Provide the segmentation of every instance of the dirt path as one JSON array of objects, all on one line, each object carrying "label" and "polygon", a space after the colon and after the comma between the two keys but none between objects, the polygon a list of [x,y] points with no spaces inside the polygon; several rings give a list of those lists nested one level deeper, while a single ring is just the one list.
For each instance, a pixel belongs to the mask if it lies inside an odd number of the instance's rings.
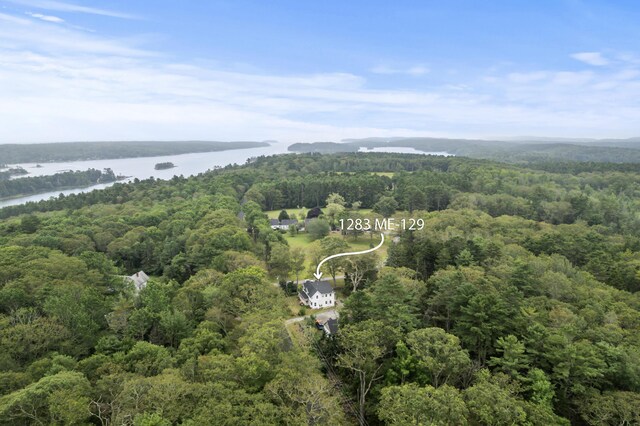
[{"label": "dirt path", "polygon": [[290,324],[303,321],[305,319],[314,316],[319,320],[323,322],[331,318],[337,318],[340,316],[336,308],[318,313],[311,313],[307,315],[291,318],[285,321],[285,324],[289,325]]}]

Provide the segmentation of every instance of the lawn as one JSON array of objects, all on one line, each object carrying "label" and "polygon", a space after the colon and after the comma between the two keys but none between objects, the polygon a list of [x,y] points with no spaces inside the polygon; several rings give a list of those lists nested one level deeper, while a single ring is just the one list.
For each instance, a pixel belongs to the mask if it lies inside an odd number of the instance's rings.
[{"label": "lawn", "polygon": [[[303,306],[300,305],[300,301],[298,296],[296,295],[294,296],[287,296],[286,299],[287,305],[291,312],[291,316],[294,317],[300,316],[300,311]],[[307,308],[305,314],[305,315],[309,313],[310,309]]]},{"label": "lawn", "polygon": [[[380,237],[374,234],[372,239],[369,235],[362,235],[355,239],[352,237],[342,237],[339,232],[333,232],[329,235],[345,238],[345,240],[349,245],[349,251],[362,251],[371,248],[370,244],[377,245],[380,241]],[[306,253],[310,246],[314,241],[305,233],[299,233],[293,236],[287,233],[284,236],[290,247],[294,250],[302,250]],[[385,243],[381,248],[376,251],[381,260],[385,260],[387,256],[387,248],[390,243],[389,238],[385,238]],[[316,264],[312,265],[311,259],[307,259],[307,270],[310,271],[315,269]],[[301,280],[305,278],[310,278],[311,274],[303,272],[300,276]]]},{"label": "lawn", "polygon": [[[296,217],[299,221],[304,220],[309,209],[305,208],[295,208],[291,209],[284,209],[290,216],[294,213]],[[277,219],[282,209],[280,210],[265,211],[269,219]],[[372,214],[372,209],[358,209],[357,211],[358,213],[366,216]]]},{"label": "lawn", "polygon": [[[386,176],[392,179],[395,174],[394,172],[370,172],[371,175]],[[335,172],[338,174],[350,174],[354,172],[352,172]]]},{"label": "lawn", "polygon": [[[299,208],[297,209],[285,209],[289,215],[290,217],[293,213],[294,214],[298,220],[303,220],[306,216],[308,209],[304,208]],[[280,213],[282,209],[279,210],[265,211],[269,219],[278,219],[279,213]]]},{"label": "lawn", "polygon": [[290,337],[293,344],[298,347],[308,347],[309,345],[308,339],[304,331],[304,323],[300,323],[296,322],[297,323],[293,323],[285,325],[287,331]]},{"label": "lawn", "polygon": [[[378,234],[368,235],[369,234],[357,236],[357,239],[350,236],[348,237],[344,237],[338,232],[335,231],[330,233],[330,236],[337,236],[345,239],[345,240],[353,251],[357,251],[369,249],[371,244],[376,245],[380,243],[380,238]],[[314,242],[307,233],[301,232],[293,236],[287,232],[284,236],[291,248],[296,249],[301,249],[305,250]],[[385,249],[384,245],[380,250]],[[388,243],[385,240],[385,245]]]}]

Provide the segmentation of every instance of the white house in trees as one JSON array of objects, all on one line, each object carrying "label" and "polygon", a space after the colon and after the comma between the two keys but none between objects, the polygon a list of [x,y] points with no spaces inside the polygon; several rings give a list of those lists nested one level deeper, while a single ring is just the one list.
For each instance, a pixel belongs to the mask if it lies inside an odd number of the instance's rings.
[{"label": "white house in trees", "polygon": [[306,280],[302,285],[299,295],[300,300],[304,305],[308,306],[312,309],[317,309],[335,306],[335,292],[330,283],[324,280],[316,281]]},{"label": "white house in trees", "polygon": [[132,275],[125,277],[125,280],[133,283],[135,288],[136,293],[138,293],[145,288],[149,279],[148,275],[144,271],[140,271]]},{"label": "white house in trees", "polygon": [[286,231],[287,230],[292,226],[296,226],[298,222],[297,220],[293,219],[285,219],[281,220],[275,219],[270,219],[270,225],[272,229],[277,230],[282,230]]}]

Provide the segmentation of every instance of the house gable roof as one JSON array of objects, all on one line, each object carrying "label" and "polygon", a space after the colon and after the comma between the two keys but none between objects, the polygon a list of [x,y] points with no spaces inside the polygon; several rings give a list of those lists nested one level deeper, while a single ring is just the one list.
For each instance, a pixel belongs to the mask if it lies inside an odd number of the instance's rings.
[{"label": "house gable roof", "polygon": [[303,288],[306,293],[311,297],[317,292],[321,294],[328,294],[333,293],[333,289],[329,281],[324,280],[318,281],[314,281],[306,280],[303,284]]},{"label": "house gable roof", "polygon": [[133,282],[138,285],[143,285],[150,279],[144,271],[140,271],[128,277]]},{"label": "house gable roof", "polygon": [[338,331],[338,320],[335,318],[330,318],[325,322],[324,327],[326,333],[328,334],[335,335]]}]

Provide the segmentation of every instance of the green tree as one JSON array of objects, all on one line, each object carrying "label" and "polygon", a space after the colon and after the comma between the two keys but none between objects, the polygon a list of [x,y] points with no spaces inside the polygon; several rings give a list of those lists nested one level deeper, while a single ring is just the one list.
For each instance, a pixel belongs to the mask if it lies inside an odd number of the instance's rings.
[{"label": "green tree", "polygon": [[290,352],[284,354],[282,362],[277,369],[276,375],[267,385],[265,390],[268,395],[272,395],[280,407],[284,408],[288,418],[286,424],[318,424],[335,425],[346,424],[340,403],[334,394],[334,389],[330,382],[321,374],[319,361],[308,353],[300,353]]},{"label": "green tree", "polygon": [[329,223],[332,229],[335,229],[338,217],[339,217],[345,212],[345,208],[343,205],[332,203],[333,204],[328,204],[324,211],[325,215],[329,220]]},{"label": "green tree", "polygon": [[153,376],[161,373],[164,369],[172,366],[173,361],[169,352],[166,348],[152,344],[148,342],[141,341],[136,343],[130,351],[125,356],[123,360],[127,370],[145,376]]},{"label": "green tree", "polygon": [[181,340],[189,335],[192,327],[184,312],[165,310],[160,314],[159,321],[159,331],[162,336],[163,343],[175,348],[177,348]]},{"label": "green tree", "polygon": [[248,227],[249,232],[252,237],[253,241],[256,242],[258,238],[259,234],[259,229],[268,226],[268,219],[267,215],[263,212],[260,204],[253,201],[247,201],[242,207],[244,214],[244,219]]},{"label": "green tree", "polygon": [[416,361],[415,365],[419,376],[423,374],[429,377],[429,383],[436,388],[444,384],[455,384],[463,373],[469,368],[471,363],[468,353],[460,347],[460,341],[456,336],[446,333],[443,329],[434,327],[421,329],[413,331],[407,335],[406,340],[407,345],[412,355]]},{"label": "green tree", "polygon": [[403,201],[406,208],[409,212],[413,212],[415,210],[420,210],[426,208],[426,196],[424,192],[420,190],[417,186],[413,185],[407,188],[403,192]]},{"label": "green tree", "polygon": [[295,250],[291,252],[291,256],[290,260],[291,264],[291,268],[293,272],[296,276],[296,284],[299,284],[300,273],[305,270],[305,260],[306,262],[305,252],[301,250]]},{"label": "green tree", "polygon": [[496,339],[507,333],[510,324],[514,324],[514,319],[518,316],[517,305],[508,302],[496,290],[489,288],[480,290],[472,290],[471,294],[477,293],[468,298],[467,304],[460,307],[459,317],[453,330],[455,334],[460,337],[462,342],[473,350],[481,362],[485,361],[487,357],[493,350],[493,344]]},{"label": "green tree", "polygon": [[38,229],[40,225],[41,221],[39,217],[34,215],[26,215],[21,218],[20,225],[22,231],[26,233],[31,234],[35,233]]},{"label": "green tree", "polygon": [[500,379],[492,378],[487,370],[481,370],[477,375],[477,380],[475,384],[463,392],[465,401],[470,413],[469,419],[471,424],[493,425],[497,426],[500,425],[525,424],[526,418],[526,413],[521,404],[515,396],[516,392],[513,386],[510,382]]},{"label": "green tree", "polygon": [[631,425],[640,424],[640,395],[634,392],[618,391],[608,391],[601,394],[597,392],[580,403],[580,409],[584,420],[591,425]]},{"label": "green tree", "polygon": [[282,308],[281,301],[275,296],[280,294],[277,289],[270,283],[266,279],[265,272],[261,269],[254,267],[250,267],[232,272],[226,275],[217,289],[213,297],[213,307],[221,310],[224,314],[234,318],[251,311],[270,311],[277,312]]},{"label": "green tree", "polygon": [[210,385],[208,389],[208,396],[194,411],[189,420],[183,423],[186,426],[211,425],[217,424],[226,425],[246,425],[258,423],[267,426],[274,426],[286,424],[286,412],[280,407],[274,404],[262,393],[250,393],[240,388],[232,382],[217,382]]},{"label": "green tree", "polygon": [[421,387],[412,383],[399,386],[391,386],[382,389],[378,409],[378,417],[387,425],[422,425],[455,426],[468,424],[467,417],[469,413],[460,393],[456,388],[446,385],[436,388],[429,386]]},{"label": "green tree", "polygon": [[163,417],[157,413],[143,413],[135,417],[133,422],[133,426],[171,426],[171,422]]},{"label": "green tree", "polygon": [[545,373],[541,369],[533,368],[528,373],[527,380],[532,402],[550,407],[552,406],[552,401],[555,394],[552,384]]},{"label": "green tree", "polygon": [[379,200],[373,207],[373,212],[380,214],[385,217],[389,217],[394,214],[398,207],[398,202],[393,197],[387,196],[382,196]]},{"label": "green tree", "polygon": [[46,376],[24,388],[4,396],[0,398],[0,422],[6,424],[64,424],[75,425],[86,424],[89,417],[89,400],[90,386],[89,382],[80,372],[62,371],[56,374]]},{"label": "green tree", "polygon": [[291,255],[291,251],[287,245],[281,244],[274,244],[271,250],[271,255],[268,264],[272,276],[277,277],[281,281],[286,281],[292,269]]},{"label": "green tree", "polygon": [[104,301],[96,290],[86,285],[79,285],[70,283],[66,285],[59,283],[44,304],[44,309],[51,317],[55,318],[71,332],[76,346],[77,353],[87,353],[96,342],[97,334],[104,322],[104,316],[107,311]]},{"label": "green tree", "polygon": [[488,364],[495,367],[499,371],[521,381],[523,380],[521,373],[530,367],[530,362],[528,357],[525,353],[525,347],[513,334],[508,336],[498,338],[496,344],[496,351],[503,355],[500,357],[493,357],[489,360]]},{"label": "green tree", "polygon": [[326,220],[320,219],[311,219],[306,226],[306,230],[312,240],[317,240],[326,237],[329,233],[331,228],[329,224]]},{"label": "green tree", "polygon": [[[323,257],[327,257],[332,255],[346,252],[350,246],[341,237],[329,236],[322,239],[320,242]],[[336,283],[336,278],[339,271],[343,269],[345,264],[343,258],[335,258],[324,263],[323,265],[332,277],[335,287]]]},{"label": "green tree", "polygon": [[347,274],[352,285],[352,291],[355,292],[363,283],[366,277],[376,270],[378,265],[378,256],[374,253],[369,253],[364,255],[348,256],[344,262],[344,269],[346,274]]},{"label": "green tree", "polygon": [[384,358],[390,353],[394,343],[396,332],[379,321],[367,320],[358,323],[342,327],[339,336],[339,345],[341,350],[336,359],[336,365],[352,373],[356,378],[359,413],[360,419],[365,419],[366,399],[374,383],[383,378]]},{"label": "green tree", "polygon": [[343,196],[337,193],[330,193],[326,200],[326,205],[335,204],[343,207],[347,205]]}]

